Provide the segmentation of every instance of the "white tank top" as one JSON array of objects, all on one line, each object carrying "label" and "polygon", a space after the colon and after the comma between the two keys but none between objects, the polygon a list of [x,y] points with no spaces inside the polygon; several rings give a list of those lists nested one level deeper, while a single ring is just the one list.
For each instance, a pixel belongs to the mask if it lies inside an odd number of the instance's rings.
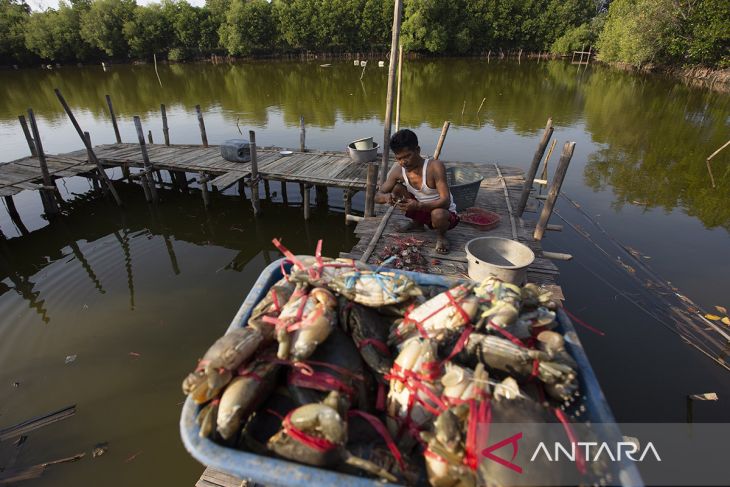
[{"label": "white tank top", "polygon": [[[437,189],[428,187],[427,182],[427,170],[430,159],[425,159],[423,166],[422,183],[422,187],[419,189],[414,188],[410,183],[405,168],[401,167],[404,183],[408,191],[415,196],[416,199],[420,202],[429,202],[438,200],[440,196]],[[456,212],[456,208],[453,197],[449,192],[450,202],[448,210],[451,212]]]}]

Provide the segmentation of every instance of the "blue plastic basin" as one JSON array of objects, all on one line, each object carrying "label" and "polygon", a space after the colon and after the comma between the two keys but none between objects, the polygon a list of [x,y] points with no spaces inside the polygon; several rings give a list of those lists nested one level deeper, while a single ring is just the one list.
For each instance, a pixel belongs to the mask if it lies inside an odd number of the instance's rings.
[{"label": "blue plastic basin", "polygon": [[[194,420],[200,408],[188,397],[183,406],[180,423],[181,436],[186,449],[200,463],[243,479],[270,486],[292,487],[299,486],[334,487],[344,485],[355,487],[391,485],[378,480],[358,477],[296,463],[281,459],[259,455],[222,446],[206,438],[200,438],[198,424]],[[567,348],[578,364],[580,388],[584,396],[582,403],[586,409],[583,419],[596,423],[616,423],[571,322],[561,309],[558,313],[559,329],[565,335]],[[277,260],[264,269],[236,314],[227,331],[245,326],[255,305],[265,296],[271,286],[281,279],[281,260]],[[635,465],[628,460],[624,460],[619,471],[614,472],[614,478],[623,485],[642,486],[643,482]],[[435,275],[401,271],[397,271],[409,276],[421,285],[452,287],[458,280]],[[607,430],[613,438],[604,438],[604,441],[622,441],[622,436],[617,427]]]}]

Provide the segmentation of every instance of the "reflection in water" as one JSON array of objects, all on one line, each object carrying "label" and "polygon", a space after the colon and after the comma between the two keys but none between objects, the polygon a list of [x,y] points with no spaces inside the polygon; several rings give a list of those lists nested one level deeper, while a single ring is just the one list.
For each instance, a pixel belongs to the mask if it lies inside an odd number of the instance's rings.
[{"label": "reflection in water", "polygon": [[[721,226],[730,230],[730,207],[727,192],[712,190],[703,159],[727,140],[730,96],[692,88],[655,76],[645,76],[594,66],[577,73],[575,66],[560,62],[525,63],[495,62],[473,59],[412,61],[404,64],[402,125],[410,126],[426,125],[437,130],[447,118],[457,127],[478,129],[484,126],[496,132],[509,130],[521,135],[536,135],[546,116],[552,116],[557,127],[584,124],[596,148],[589,156],[584,176],[586,184],[595,191],[610,186],[616,194],[615,207],[628,203],[671,209],[678,206],[710,227]],[[3,73],[4,81],[0,86],[0,120],[10,123],[30,105],[48,119],[62,123],[65,116],[52,91],[59,86],[76,111],[88,112],[101,121],[108,119],[103,95],[111,93],[117,113],[124,117],[143,113],[157,119],[159,103],[191,113],[197,103],[207,112],[220,110],[225,122],[268,127],[272,111],[280,112],[283,124],[295,128],[302,114],[310,127],[331,128],[338,124],[382,119],[382,98],[386,85],[386,71],[374,67],[360,81],[360,70],[344,62],[324,69],[315,63],[257,62],[241,64],[196,65],[178,64],[162,67],[163,88],[158,85],[152,66],[117,66],[105,73],[99,67],[66,68],[56,71],[21,70]],[[730,154],[727,150],[715,159],[717,187],[727,187]],[[487,99],[477,117],[477,110],[483,98]]]}]

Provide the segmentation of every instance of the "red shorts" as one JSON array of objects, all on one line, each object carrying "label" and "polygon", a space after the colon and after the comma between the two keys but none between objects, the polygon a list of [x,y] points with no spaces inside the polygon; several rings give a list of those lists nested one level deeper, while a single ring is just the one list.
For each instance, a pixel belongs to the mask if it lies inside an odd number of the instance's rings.
[{"label": "red shorts", "polygon": [[[405,216],[411,219],[416,222],[426,225],[431,229],[433,229],[431,218],[431,210],[415,210],[411,211],[406,211]],[[460,221],[458,214],[454,212],[449,212],[449,225],[448,230],[452,229],[457,226]]]}]

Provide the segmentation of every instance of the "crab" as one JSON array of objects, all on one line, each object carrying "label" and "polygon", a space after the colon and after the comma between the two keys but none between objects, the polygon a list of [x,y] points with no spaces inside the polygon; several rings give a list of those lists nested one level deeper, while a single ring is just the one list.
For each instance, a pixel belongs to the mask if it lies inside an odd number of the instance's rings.
[{"label": "crab", "polygon": [[320,403],[313,403],[302,406],[289,413],[282,423],[282,429],[269,439],[267,445],[270,450],[282,457],[310,465],[321,467],[335,467],[344,463],[392,482],[398,481],[395,476],[383,468],[369,461],[352,455],[345,447],[347,442],[346,403],[337,391],[333,391]]}]

